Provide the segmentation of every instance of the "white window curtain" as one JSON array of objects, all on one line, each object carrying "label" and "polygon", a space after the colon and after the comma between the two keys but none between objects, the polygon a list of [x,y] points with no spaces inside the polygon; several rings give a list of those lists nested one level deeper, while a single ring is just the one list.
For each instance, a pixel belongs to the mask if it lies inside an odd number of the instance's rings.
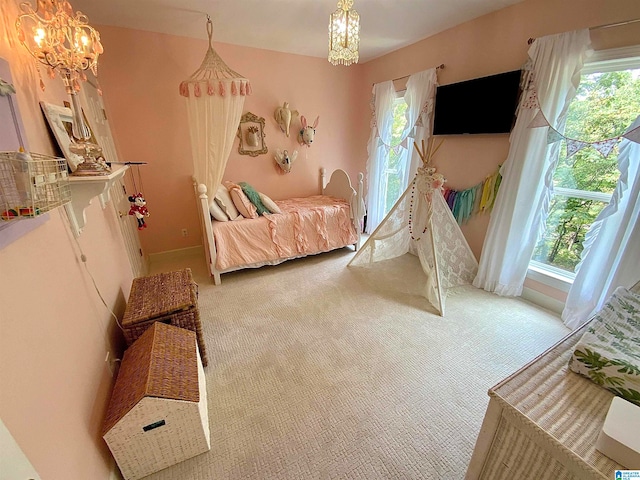
[{"label": "white window curtain", "polygon": [[[393,121],[394,102],[397,96],[393,82],[389,81],[374,85],[373,91],[375,107],[371,134],[368,145],[369,159],[367,165],[367,179],[368,183],[367,200],[367,225],[366,232],[371,234],[385,217],[384,191],[386,187],[382,181],[387,167],[391,140],[391,129]],[[401,138],[399,148],[404,149],[403,156],[410,158],[409,166],[403,170],[401,187],[405,190],[420,164],[420,159],[412,147],[413,140],[420,142],[429,138],[431,131],[431,118],[433,110],[433,104],[437,82],[436,68],[432,68],[412,75],[408,78],[404,98],[407,104],[406,118],[407,122]]]},{"label": "white window curtain", "polygon": [[[528,128],[538,110],[521,107],[516,123],[510,137],[510,150],[501,172],[503,178],[490,221],[480,261],[478,273],[473,283],[477,287],[505,296],[520,296],[531,257],[547,216],[551,191],[553,187],[552,178],[557,162],[561,142],[547,143],[547,128]],[[559,132],[564,133],[567,108],[576,92],[584,59],[589,51],[590,37],[587,29],[539,38],[531,45],[529,52],[531,71],[527,71],[527,77],[531,75],[537,92],[539,104],[547,120]]]},{"label": "white window curtain", "polygon": [[[403,181],[404,189],[408,186],[410,181],[414,176],[421,163],[421,159],[413,147],[413,141],[420,143],[423,139],[426,143],[432,132],[431,120],[434,106],[434,100],[437,83],[437,75],[435,67],[409,76],[404,97],[408,107],[406,114],[407,122],[402,137],[403,143],[409,151],[411,160]],[[404,142],[406,138],[410,140]]]},{"label": "white window curtain", "polygon": [[392,80],[373,85],[373,110],[372,129],[368,145],[367,180],[367,221],[366,232],[370,233],[377,227],[384,217],[384,196],[381,191],[384,187],[383,182],[388,156],[388,148],[391,138],[391,128],[393,120],[394,101],[396,97],[396,93]]},{"label": "white window curtain", "polygon": [[[640,194],[640,144],[624,138],[619,145],[618,166],[620,176],[609,205],[603,209],[594,222],[586,236],[580,263],[577,267],[577,274],[569,293],[562,316],[564,323],[570,328],[576,328],[586,321],[602,305],[618,286],[630,286],[640,280]],[[627,131],[628,132],[640,127],[640,115]]]}]

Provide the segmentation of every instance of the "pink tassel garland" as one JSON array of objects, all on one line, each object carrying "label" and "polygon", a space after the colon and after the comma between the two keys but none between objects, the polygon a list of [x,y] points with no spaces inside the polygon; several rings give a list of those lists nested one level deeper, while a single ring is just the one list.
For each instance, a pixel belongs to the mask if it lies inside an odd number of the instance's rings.
[{"label": "pink tassel garland", "polygon": [[219,92],[220,96],[225,96],[225,87],[222,81],[220,81],[219,84]]},{"label": "pink tassel garland", "polygon": [[233,96],[237,96],[238,92],[237,85],[235,81],[232,81],[231,84],[231,93]]},{"label": "pink tassel garland", "polygon": [[201,96],[201,92],[200,85],[199,83],[195,83],[194,86],[194,95],[195,97],[199,97]]},{"label": "pink tassel garland", "polygon": [[241,81],[240,84],[240,94],[241,96],[245,96],[246,94],[246,87],[245,82]]},{"label": "pink tassel garland", "polygon": [[211,96],[215,95],[215,90],[211,81],[207,81],[207,92],[209,96]]},{"label": "pink tassel garland", "polygon": [[246,89],[247,96],[252,94],[252,88],[250,82],[247,82]]}]

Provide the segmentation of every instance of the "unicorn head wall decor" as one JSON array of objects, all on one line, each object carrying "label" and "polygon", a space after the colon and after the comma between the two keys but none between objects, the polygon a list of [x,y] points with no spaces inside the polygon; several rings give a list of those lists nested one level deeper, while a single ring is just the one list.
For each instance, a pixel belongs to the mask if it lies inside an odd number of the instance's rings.
[{"label": "unicorn head wall decor", "polygon": [[317,116],[312,126],[308,125],[305,117],[301,115],[301,121],[302,127],[298,135],[298,141],[301,145],[305,145],[309,148],[313,142],[316,130],[319,120],[319,116]]},{"label": "unicorn head wall decor", "polygon": [[294,151],[290,156],[287,150],[282,151],[277,148],[277,152],[274,158],[279,166],[285,173],[289,173],[292,165],[296,159],[298,152]]}]

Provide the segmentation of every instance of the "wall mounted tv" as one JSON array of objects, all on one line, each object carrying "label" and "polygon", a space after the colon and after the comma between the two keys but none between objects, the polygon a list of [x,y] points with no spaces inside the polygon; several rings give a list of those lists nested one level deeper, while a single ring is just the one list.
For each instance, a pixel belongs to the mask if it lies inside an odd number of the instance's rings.
[{"label": "wall mounted tv", "polygon": [[434,135],[481,134],[509,133],[513,126],[520,93],[520,84],[521,70],[508,72],[447,85],[439,86],[436,91],[434,115]]}]

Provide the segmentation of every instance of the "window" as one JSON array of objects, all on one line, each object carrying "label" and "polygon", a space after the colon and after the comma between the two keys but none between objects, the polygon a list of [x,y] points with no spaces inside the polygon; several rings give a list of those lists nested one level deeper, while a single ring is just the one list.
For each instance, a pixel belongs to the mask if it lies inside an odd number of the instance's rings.
[{"label": "window", "polygon": [[[609,202],[618,180],[617,149],[613,150],[606,158],[592,146],[587,146],[567,158],[566,148],[562,149],[553,180],[554,190],[551,200],[544,235],[538,242],[532,257],[531,269],[565,279],[570,282],[575,276],[574,271],[579,262],[586,233],[599,213]],[[566,137],[592,142],[621,135],[640,113],[640,55],[620,59],[591,61],[583,69],[580,84],[568,111],[565,133]],[[602,57],[615,51],[599,53]]]},{"label": "window", "polygon": [[403,192],[406,185],[403,185],[403,179],[405,176],[405,172],[408,167],[408,158],[407,149],[398,147],[402,139],[402,134],[406,125],[406,119],[405,115],[407,108],[407,104],[404,98],[399,96],[394,102],[392,133],[388,159],[386,163],[382,188],[384,195],[384,216],[388,213]]}]

